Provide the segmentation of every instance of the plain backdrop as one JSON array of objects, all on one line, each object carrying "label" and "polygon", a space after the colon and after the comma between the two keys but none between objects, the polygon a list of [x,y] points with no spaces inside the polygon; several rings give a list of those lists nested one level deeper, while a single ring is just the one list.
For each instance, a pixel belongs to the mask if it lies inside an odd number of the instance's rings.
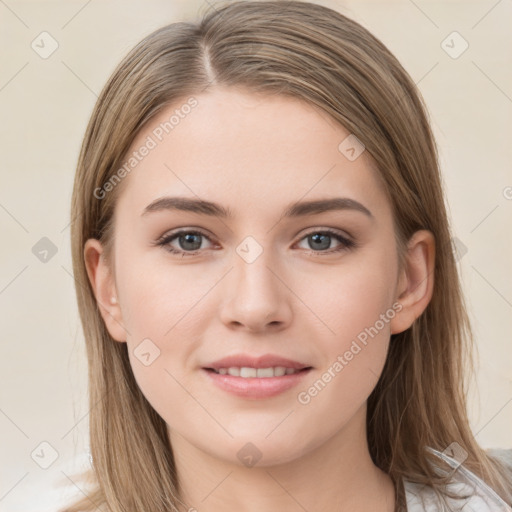
[{"label": "plain backdrop", "polygon": [[[88,462],[88,411],[85,351],[76,303],[70,253],[69,207],[74,174],[80,144],[96,98],[115,66],[132,46],[152,30],[173,21],[192,20],[215,6],[215,1],[131,1],[97,0],[33,1],[0,0],[0,115],[1,121],[0,180],[1,267],[0,272],[1,353],[0,436],[0,510],[12,512],[52,512],[69,496],[81,492],[72,482],[72,474]],[[512,259],[512,132],[512,4],[509,0],[455,1],[400,0],[390,1],[320,2],[360,22],[389,47],[417,83],[428,107],[441,155],[442,168],[465,293],[477,340],[479,359],[475,383],[468,397],[473,432],[484,447],[512,448],[512,284],[510,263]],[[53,486],[60,479],[69,487]]]}]

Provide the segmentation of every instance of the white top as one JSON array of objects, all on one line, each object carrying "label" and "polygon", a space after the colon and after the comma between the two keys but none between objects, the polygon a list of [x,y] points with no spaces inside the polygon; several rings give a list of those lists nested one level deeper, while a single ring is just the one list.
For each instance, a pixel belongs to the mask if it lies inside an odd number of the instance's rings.
[{"label": "white top", "polygon": [[[428,450],[436,455],[453,468],[458,468],[448,487],[449,492],[454,492],[462,498],[456,499],[445,498],[449,509],[440,502],[432,487],[403,480],[408,512],[438,512],[442,511],[479,512],[512,512],[512,507],[499,497],[496,492],[472,472],[467,469],[455,459],[429,447]],[[512,468],[512,449],[496,449],[488,450],[489,454],[500,458],[504,463]]]}]

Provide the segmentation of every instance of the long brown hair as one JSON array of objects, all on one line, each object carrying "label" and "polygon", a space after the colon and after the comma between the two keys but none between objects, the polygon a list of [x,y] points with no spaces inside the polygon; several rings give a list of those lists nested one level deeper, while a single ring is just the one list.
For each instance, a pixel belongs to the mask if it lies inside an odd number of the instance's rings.
[{"label": "long brown hair", "polygon": [[83,252],[86,239],[97,238],[104,244],[108,262],[114,244],[113,213],[123,182],[99,200],[97,191],[117,173],[134,138],[148,121],[169,105],[204,92],[217,85],[243,87],[255,93],[286,95],[319,107],[364,143],[378,170],[392,206],[397,242],[402,262],[407,240],[419,229],[429,229],[436,239],[435,284],[432,299],[423,314],[404,332],[392,336],[385,368],[367,403],[367,437],[373,462],[391,477],[397,490],[397,503],[403,504],[402,478],[431,486],[442,495],[447,479],[432,470],[435,456],[425,450],[426,446],[442,451],[455,441],[469,454],[463,465],[487,482],[505,501],[512,502],[512,488],[504,477],[506,469],[477,444],[469,426],[465,400],[470,372],[473,368],[472,334],[460,286],[441,181],[437,150],[423,101],[413,81],[388,49],[362,26],[330,8],[299,1],[239,1],[206,13],[199,23],[171,23],[145,37],[121,62],[100,94],[88,125],[78,161],[72,199],[72,255],[78,305],[87,347],[89,369],[90,443],[93,465],[89,477],[93,488],[88,496],[66,509],[70,512],[90,510],[162,512],[177,511],[180,502],[177,475],[164,420],[156,414],[137,386],[129,363],[126,344],[112,341],[101,316],[87,276]]}]

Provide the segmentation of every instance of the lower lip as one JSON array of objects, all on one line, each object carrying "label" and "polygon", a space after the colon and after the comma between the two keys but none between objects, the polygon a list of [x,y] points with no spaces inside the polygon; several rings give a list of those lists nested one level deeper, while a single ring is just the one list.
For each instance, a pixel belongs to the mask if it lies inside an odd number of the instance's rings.
[{"label": "lower lip", "polygon": [[256,378],[246,378],[227,375],[222,375],[210,370],[203,368],[202,371],[220,388],[237,396],[250,399],[262,399],[275,396],[296,386],[311,370],[311,368],[305,369],[293,374],[278,377]]}]

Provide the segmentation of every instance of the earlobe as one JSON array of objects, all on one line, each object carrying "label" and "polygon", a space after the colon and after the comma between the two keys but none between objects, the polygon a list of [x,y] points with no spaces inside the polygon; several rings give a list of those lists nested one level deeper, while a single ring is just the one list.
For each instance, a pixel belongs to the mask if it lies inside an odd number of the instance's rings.
[{"label": "earlobe", "polygon": [[84,246],[84,256],[88,277],[94,292],[97,304],[108,331],[113,339],[120,342],[126,342],[126,331],[123,325],[121,310],[117,300],[117,296],[114,279],[110,268],[105,260],[103,252],[103,247],[97,239],[88,239]]},{"label": "earlobe", "polygon": [[397,285],[395,300],[401,305],[401,309],[391,321],[391,334],[396,334],[407,330],[426,308],[432,298],[434,283],[435,245],[434,235],[428,230],[419,230],[410,239],[404,266]]}]

